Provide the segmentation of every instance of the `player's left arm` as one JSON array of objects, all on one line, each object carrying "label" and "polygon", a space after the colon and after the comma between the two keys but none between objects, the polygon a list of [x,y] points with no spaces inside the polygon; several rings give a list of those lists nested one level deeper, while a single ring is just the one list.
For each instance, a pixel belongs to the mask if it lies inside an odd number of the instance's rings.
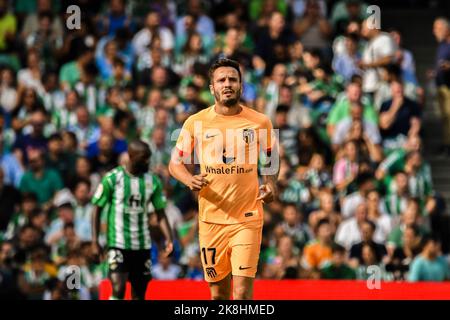
[{"label": "player's left arm", "polygon": [[158,224],[166,240],[166,243],[164,251],[165,255],[169,256],[173,250],[173,237],[170,225],[168,221],[167,216],[165,212],[165,208],[167,204],[166,198],[163,192],[162,184],[159,178],[154,177],[155,190],[154,191],[151,200],[153,205],[155,209],[155,212],[157,216]]},{"label": "player's left arm", "polygon": [[280,161],[278,141],[277,136],[272,126],[271,121],[267,118],[264,128],[267,133],[262,135],[260,143],[261,148],[264,153],[265,157],[265,161],[262,166],[262,177],[263,183],[260,187],[260,193],[257,199],[262,201],[265,203],[269,203],[276,199],[278,195],[277,182],[279,174],[280,167],[279,165]]}]

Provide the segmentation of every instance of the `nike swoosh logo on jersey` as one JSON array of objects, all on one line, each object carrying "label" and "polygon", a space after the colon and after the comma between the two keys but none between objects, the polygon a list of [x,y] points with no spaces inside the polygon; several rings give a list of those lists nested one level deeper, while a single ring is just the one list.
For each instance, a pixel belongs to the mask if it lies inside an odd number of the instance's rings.
[{"label": "nike swoosh logo on jersey", "polygon": [[208,139],[216,136],[219,134],[212,135],[206,134],[205,138]]},{"label": "nike swoosh logo on jersey", "polygon": [[239,269],[240,270],[250,269],[252,267],[244,267],[240,266]]}]

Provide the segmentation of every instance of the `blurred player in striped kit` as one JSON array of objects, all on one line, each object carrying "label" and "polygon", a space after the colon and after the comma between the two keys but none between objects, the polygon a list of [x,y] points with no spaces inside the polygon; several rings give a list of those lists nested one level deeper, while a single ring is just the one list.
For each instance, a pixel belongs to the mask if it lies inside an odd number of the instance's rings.
[{"label": "blurred player in striped kit", "polygon": [[151,241],[149,227],[149,216],[152,212],[151,205],[157,215],[160,227],[166,239],[166,244],[164,253],[167,257],[173,250],[172,236],[165,212],[166,202],[161,181],[156,175],[148,171],[151,154],[149,146],[143,141],[137,140],[130,143],[128,147],[129,160],[127,165],[114,168],[104,176],[93,197],[92,202],[95,206],[92,222],[93,242],[93,253],[98,257],[101,250],[98,240],[100,225],[100,215],[103,209],[107,209],[107,260],[109,271],[109,277],[112,283],[113,291],[112,299],[124,299],[127,279],[131,283],[133,299],[143,300],[148,283],[151,279],[151,264],[150,255]]}]

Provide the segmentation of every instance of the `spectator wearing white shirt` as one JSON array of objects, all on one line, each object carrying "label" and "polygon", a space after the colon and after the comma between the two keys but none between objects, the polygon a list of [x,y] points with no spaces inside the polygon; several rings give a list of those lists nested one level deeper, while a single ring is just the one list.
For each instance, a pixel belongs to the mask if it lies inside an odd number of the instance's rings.
[{"label": "spectator wearing white shirt", "polygon": [[335,238],[335,242],[343,246],[348,250],[355,244],[361,242],[362,239],[361,234],[361,228],[363,224],[367,219],[367,205],[363,202],[358,205],[355,211],[355,215],[351,218],[344,221],[340,224],[336,232]]},{"label": "spectator wearing white shirt", "polygon": [[359,63],[359,67],[364,70],[363,75],[363,92],[373,94],[377,88],[378,82],[380,79],[379,68],[388,64],[394,62],[397,47],[391,36],[387,33],[375,28],[371,25],[369,20],[365,20],[363,23],[361,32],[362,36],[368,39],[368,43],[363,51],[361,63]]},{"label": "spectator wearing white shirt", "polygon": [[171,30],[165,27],[160,27],[160,15],[156,12],[152,11],[147,14],[145,22],[145,27],[138,32],[133,38],[132,43],[134,50],[135,55],[139,56],[145,53],[148,49],[153,37],[159,37],[161,41],[161,47],[166,53],[170,53],[174,47],[174,37]]},{"label": "spectator wearing white shirt", "polygon": [[356,191],[346,196],[343,200],[341,206],[341,213],[344,220],[347,219],[352,218],[354,214],[357,207],[362,203],[364,203],[366,197],[369,192],[375,188],[373,176],[370,174],[364,173],[357,176],[356,182],[358,191]]},{"label": "spectator wearing white shirt", "polygon": [[22,69],[18,71],[17,78],[18,84],[26,88],[31,88],[35,90],[38,94],[42,94],[45,91],[41,80],[42,75],[40,63],[40,58],[38,52],[32,48],[28,50],[27,59],[27,68]]},{"label": "spectator wearing white shirt", "polygon": [[392,230],[392,220],[390,216],[380,211],[380,196],[377,190],[371,190],[367,195],[367,199],[368,219],[373,222],[376,226],[374,237],[374,241],[381,243],[385,243],[388,237]]}]

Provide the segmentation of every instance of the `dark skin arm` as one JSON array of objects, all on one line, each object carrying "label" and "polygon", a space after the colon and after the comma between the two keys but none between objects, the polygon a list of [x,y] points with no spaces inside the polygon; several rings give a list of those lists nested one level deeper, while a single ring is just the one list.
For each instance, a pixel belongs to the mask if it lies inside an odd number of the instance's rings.
[{"label": "dark skin arm", "polygon": [[164,254],[166,257],[170,255],[172,253],[173,249],[173,238],[170,226],[164,209],[159,209],[161,210],[156,210],[156,213],[158,221],[159,226],[166,240],[166,245],[164,250]]},{"label": "dark skin arm", "polygon": [[94,206],[91,223],[92,223],[92,253],[96,261],[99,257],[101,252],[101,248],[99,244],[98,239],[100,232],[100,217],[102,208],[98,207],[99,206]]}]

